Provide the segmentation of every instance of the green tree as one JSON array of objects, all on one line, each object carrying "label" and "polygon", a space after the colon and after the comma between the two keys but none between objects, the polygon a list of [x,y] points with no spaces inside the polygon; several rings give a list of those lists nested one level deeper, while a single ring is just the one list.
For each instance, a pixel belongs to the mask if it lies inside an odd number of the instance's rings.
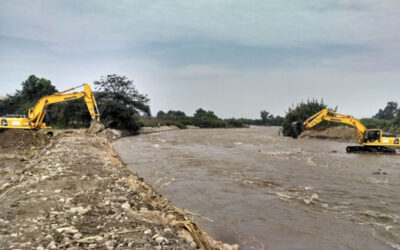
[{"label": "green tree", "polygon": [[386,120],[390,120],[394,119],[398,111],[398,103],[396,102],[390,101],[392,102],[388,102],[386,106],[383,110],[381,109],[379,110],[377,114],[372,117],[376,119]]},{"label": "green tree", "polygon": [[21,114],[26,115],[29,108],[33,107],[40,98],[44,96],[53,94],[57,91],[56,87],[52,85],[50,80],[43,78],[39,78],[34,75],[30,75],[26,81],[22,82],[22,90],[17,90],[15,95],[8,95],[5,100],[0,101],[0,111],[1,115],[12,114]]},{"label": "green tree", "polygon": [[263,124],[267,124],[267,123],[269,116],[269,112],[268,112],[264,110],[260,111],[260,114]]},{"label": "green tree", "polygon": [[151,112],[148,104],[150,100],[147,96],[139,93],[131,80],[124,76],[120,76],[113,74],[102,78],[94,83],[96,87],[96,97],[102,118],[102,121],[105,125],[107,127],[119,129],[127,129],[133,132],[139,129],[138,119],[140,115],[151,117]]},{"label": "green tree", "polygon": [[158,118],[162,118],[160,119],[166,118],[167,114],[163,111],[161,110],[157,113],[156,117]]},{"label": "green tree", "polygon": [[182,111],[177,111],[179,110],[175,111],[171,110],[167,112],[166,117],[166,118],[173,119],[182,119],[186,118],[186,114]]},{"label": "green tree", "polygon": [[204,109],[200,108],[195,112],[193,120],[193,124],[196,126],[203,128],[221,128],[226,127],[226,122],[222,120],[215,115],[213,111],[205,111]]}]

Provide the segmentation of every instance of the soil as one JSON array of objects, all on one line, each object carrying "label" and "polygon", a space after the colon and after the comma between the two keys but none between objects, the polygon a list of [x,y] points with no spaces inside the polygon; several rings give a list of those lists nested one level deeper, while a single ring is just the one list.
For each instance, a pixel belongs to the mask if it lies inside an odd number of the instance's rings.
[{"label": "soil", "polygon": [[36,148],[37,147],[42,147],[46,145],[50,142],[50,137],[44,133],[35,131],[25,130],[6,130],[0,134],[0,147],[2,154],[4,151],[27,150],[31,150],[32,147]]},{"label": "soil", "polygon": [[16,248],[21,249],[125,249],[129,248],[142,249],[240,249],[236,244],[232,246],[214,240],[209,236],[195,223],[186,212],[176,207],[169,201],[161,196],[137,174],[130,171],[120,160],[110,143],[110,138],[118,137],[118,133],[107,130],[93,136],[82,130],[61,132],[51,138],[44,133],[33,131],[9,130],[0,134],[0,249]]},{"label": "soil", "polygon": [[156,133],[159,132],[175,130],[179,130],[180,129],[176,126],[160,126],[158,127],[144,127],[140,128],[139,133],[142,134]]},{"label": "soil", "polygon": [[320,130],[307,130],[302,133],[299,137],[300,138],[311,138],[324,139],[341,141],[352,142],[356,143],[358,139],[354,128],[352,128],[344,126],[336,126],[334,127],[330,127],[326,129]]}]

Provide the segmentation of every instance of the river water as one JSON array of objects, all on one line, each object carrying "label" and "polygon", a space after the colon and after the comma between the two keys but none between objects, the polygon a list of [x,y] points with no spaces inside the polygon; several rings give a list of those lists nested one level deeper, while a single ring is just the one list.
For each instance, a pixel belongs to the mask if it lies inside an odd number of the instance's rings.
[{"label": "river water", "polygon": [[311,139],[293,139],[280,136],[278,127],[252,127],[248,129],[207,129],[181,130],[123,138],[115,142],[114,146],[124,162],[177,206],[203,216],[194,218],[210,235],[219,240],[230,243],[238,243],[242,249],[400,249],[400,156],[347,154],[344,149],[349,143]]}]

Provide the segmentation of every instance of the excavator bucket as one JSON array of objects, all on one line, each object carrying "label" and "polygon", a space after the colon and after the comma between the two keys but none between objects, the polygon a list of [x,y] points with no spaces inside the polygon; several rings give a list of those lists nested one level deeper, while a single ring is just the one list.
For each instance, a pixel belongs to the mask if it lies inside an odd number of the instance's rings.
[{"label": "excavator bucket", "polygon": [[291,123],[290,132],[290,136],[291,136],[296,139],[298,138],[298,137],[302,132],[304,130],[303,125],[301,122],[293,122]]},{"label": "excavator bucket", "polygon": [[104,130],[105,128],[105,127],[102,123],[98,122],[100,121],[92,120],[89,128],[88,131],[89,134],[95,134],[100,132]]}]

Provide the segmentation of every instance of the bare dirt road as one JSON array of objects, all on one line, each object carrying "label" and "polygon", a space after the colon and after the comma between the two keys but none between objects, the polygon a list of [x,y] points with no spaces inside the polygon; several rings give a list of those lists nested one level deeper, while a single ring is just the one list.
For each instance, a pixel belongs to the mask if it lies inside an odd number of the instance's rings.
[{"label": "bare dirt road", "polygon": [[117,151],[132,170],[136,171],[155,187],[159,192],[179,206],[202,216],[195,219],[214,237],[225,242],[239,243],[243,249],[400,249],[400,157],[391,155],[362,155],[345,153],[345,147],[351,143],[312,139],[295,139],[278,136],[279,128],[259,128],[253,127],[249,129],[217,129],[183,130],[124,138],[114,142]]}]

